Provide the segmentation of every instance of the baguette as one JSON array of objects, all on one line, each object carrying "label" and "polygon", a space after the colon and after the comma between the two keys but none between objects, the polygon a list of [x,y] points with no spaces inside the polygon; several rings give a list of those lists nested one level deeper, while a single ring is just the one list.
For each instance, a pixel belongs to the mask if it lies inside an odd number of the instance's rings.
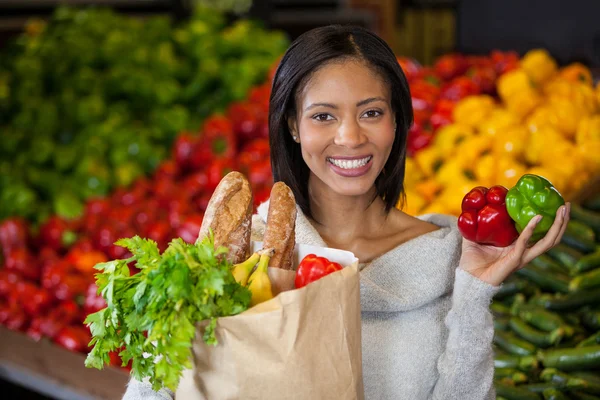
[{"label": "baguette", "polygon": [[228,174],[222,179],[210,198],[199,233],[198,241],[209,235],[209,230],[213,231],[215,248],[223,246],[229,249],[226,259],[234,265],[247,259],[250,254],[251,220],[252,214],[252,193],[249,183],[243,174],[235,171]]},{"label": "baguette", "polygon": [[290,188],[282,182],[276,182],[271,191],[266,227],[263,242],[263,249],[274,249],[274,255],[270,258],[269,267],[281,268],[287,270],[293,270],[293,253],[295,245],[295,237],[296,209],[295,198]]}]

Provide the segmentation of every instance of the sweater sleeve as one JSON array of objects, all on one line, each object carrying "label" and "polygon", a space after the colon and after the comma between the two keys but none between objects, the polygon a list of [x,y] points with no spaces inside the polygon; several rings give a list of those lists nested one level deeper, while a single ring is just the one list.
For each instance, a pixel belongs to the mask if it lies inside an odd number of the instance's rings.
[{"label": "sweater sleeve", "polygon": [[432,399],[436,400],[449,399],[476,400],[495,400],[495,391],[493,383],[494,367],[492,344],[494,332],[492,315],[489,306],[493,296],[500,289],[482,281],[458,267],[455,274],[455,280],[451,308],[445,319],[445,324],[448,330],[448,337],[445,349],[438,361],[438,370],[439,376],[433,391]]},{"label": "sweater sleeve", "polygon": [[147,381],[139,381],[133,378],[131,378],[127,386],[127,388],[122,400],[174,400],[174,393],[170,390],[166,388],[162,388],[157,392],[152,389],[152,385]]}]

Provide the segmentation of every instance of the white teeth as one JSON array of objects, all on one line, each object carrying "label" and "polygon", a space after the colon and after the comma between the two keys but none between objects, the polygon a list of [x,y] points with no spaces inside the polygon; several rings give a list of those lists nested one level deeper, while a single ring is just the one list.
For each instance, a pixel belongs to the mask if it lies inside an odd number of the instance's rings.
[{"label": "white teeth", "polygon": [[370,160],[371,156],[365,158],[357,160],[340,160],[329,158],[328,159],[329,162],[343,169],[354,169],[362,167],[367,164]]}]

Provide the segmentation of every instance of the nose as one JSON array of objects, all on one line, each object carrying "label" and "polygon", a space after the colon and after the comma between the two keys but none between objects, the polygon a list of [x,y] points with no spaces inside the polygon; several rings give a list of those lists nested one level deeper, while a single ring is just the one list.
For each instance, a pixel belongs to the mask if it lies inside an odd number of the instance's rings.
[{"label": "nose", "polygon": [[334,142],[336,145],[350,148],[354,148],[358,147],[367,142],[367,138],[362,129],[360,125],[357,121],[351,120],[352,121],[345,122],[340,126],[335,137]]}]

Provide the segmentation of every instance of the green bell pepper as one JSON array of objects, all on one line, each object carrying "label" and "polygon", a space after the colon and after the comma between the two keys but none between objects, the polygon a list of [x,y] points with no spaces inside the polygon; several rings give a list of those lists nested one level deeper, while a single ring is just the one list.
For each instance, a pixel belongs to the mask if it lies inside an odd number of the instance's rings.
[{"label": "green bell pepper", "polygon": [[540,176],[529,174],[522,176],[514,187],[509,190],[506,196],[506,205],[508,213],[515,222],[518,232],[521,233],[531,219],[537,215],[541,215],[542,219],[535,228],[531,241],[537,241],[543,238],[553,224],[558,208],[565,204],[564,199],[549,181]]}]

